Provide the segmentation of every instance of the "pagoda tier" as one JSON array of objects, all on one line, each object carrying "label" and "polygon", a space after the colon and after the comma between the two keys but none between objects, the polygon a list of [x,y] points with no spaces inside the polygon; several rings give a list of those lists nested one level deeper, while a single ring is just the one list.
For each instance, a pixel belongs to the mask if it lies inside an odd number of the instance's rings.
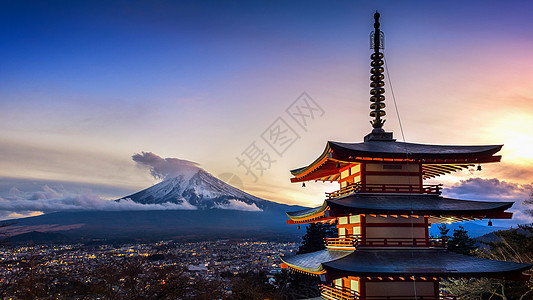
[{"label": "pagoda tier", "polygon": [[480,219],[512,219],[512,213],[504,211],[513,205],[513,202],[496,202],[461,200],[447,198],[437,195],[433,195],[415,194],[411,195],[389,194],[360,194],[356,193],[351,195],[335,199],[326,200],[321,207],[291,212],[287,212],[289,219],[287,224],[296,224],[318,222],[323,222],[345,216],[367,214],[374,215],[413,216],[426,216],[430,218],[429,223],[453,222]]},{"label": "pagoda tier", "polygon": [[360,249],[355,251],[324,250],[282,258],[285,267],[300,272],[318,276],[324,281],[330,281],[340,278],[351,276],[360,278],[365,277],[375,278],[380,277],[404,278],[415,277],[435,277],[439,278],[460,277],[482,277],[515,280],[528,280],[529,276],[520,273],[531,268],[530,264],[491,260],[458,254],[441,249]]},{"label": "pagoda tier", "polygon": [[501,156],[494,156],[504,145],[468,146],[442,145],[433,145],[399,142],[392,140],[368,140],[362,143],[344,143],[328,141],[325,150],[315,161],[308,166],[292,170],[291,182],[298,182],[314,180],[319,181],[337,181],[340,177],[339,170],[349,165],[355,166],[362,163],[383,162],[390,162],[410,164],[414,166],[420,166],[421,170],[415,170],[421,173],[424,180],[430,178],[461,170],[477,164],[496,162],[501,161]]}]

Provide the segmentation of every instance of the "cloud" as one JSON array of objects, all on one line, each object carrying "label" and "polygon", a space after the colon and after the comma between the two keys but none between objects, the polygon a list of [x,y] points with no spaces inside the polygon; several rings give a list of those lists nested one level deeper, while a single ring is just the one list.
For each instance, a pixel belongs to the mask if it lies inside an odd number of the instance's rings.
[{"label": "cloud", "polygon": [[466,180],[462,180],[457,184],[443,190],[443,194],[448,197],[461,199],[499,201],[516,202],[510,210],[513,214],[513,220],[519,223],[529,223],[533,222],[533,215],[530,214],[531,206],[523,203],[526,200],[530,198],[533,192],[533,184],[522,184],[504,181],[494,178],[490,179],[476,178],[471,178]]},{"label": "cloud", "polygon": [[142,166],[149,167],[151,175],[156,179],[164,179],[175,176],[180,175],[190,176],[195,174],[201,169],[197,163],[185,160],[174,158],[163,158],[151,152],[143,152],[140,154],[134,154],[132,157],[133,160]]},{"label": "cloud", "polygon": [[229,204],[225,205],[217,204],[214,208],[231,210],[250,211],[262,211],[255,203],[249,204],[246,203],[242,201],[234,199],[229,199]]},{"label": "cloud", "polygon": [[447,196],[478,200],[498,200],[503,201],[516,200],[526,200],[533,191],[533,184],[523,184],[508,182],[494,178],[490,179],[476,178],[471,178],[466,180],[462,180],[458,183],[444,190],[444,192]]},{"label": "cloud", "polygon": [[11,195],[5,198],[0,198],[0,216],[5,217],[15,217],[19,215],[26,215],[35,214],[35,212],[46,213],[62,211],[88,211],[92,210],[105,211],[120,211],[143,210],[194,210],[198,208],[186,202],[179,204],[169,202],[157,204],[144,204],[135,202],[128,198],[117,201],[105,200],[96,195],[89,193],[81,194],[55,190],[45,185],[42,191],[30,193],[19,192]]}]

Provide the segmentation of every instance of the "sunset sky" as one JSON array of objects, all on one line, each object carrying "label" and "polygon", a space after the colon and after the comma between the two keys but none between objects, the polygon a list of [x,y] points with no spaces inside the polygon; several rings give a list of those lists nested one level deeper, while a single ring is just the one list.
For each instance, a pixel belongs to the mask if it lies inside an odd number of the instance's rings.
[{"label": "sunset sky", "polygon": [[[256,1],[0,1],[0,202],[8,201],[10,191],[33,192],[45,187],[66,189],[74,193],[92,193],[106,199],[115,199],[157,183],[148,170],[132,160],[132,155],[144,152],[196,162],[213,175],[225,178],[233,176],[233,183],[254,195],[277,202],[313,206],[323,202],[323,192],[338,189],[337,184],[311,183],[305,188],[289,182],[290,170],[310,163],[321,154],[327,141],[360,142],[371,129],[369,113],[369,35],[373,25],[373,12],[381,12],[381,28],[385,35],[385,55],[407,142],[469,145],[482,144],[504,144],[502,163],[484,166],[481,172],[461,172],[439,178],[449,189],[449,194],[459,198],[522,201],[532,192],[533,172],[533,1],[304,1],[300,2],[270,1],[261,4]],[[280,155],[268,146],[261,136],[280,117],[300,137]],[[256,180],[236,161],[253,142],[276,161]],[[305,91],[323,111],[301,127],[286,111]],[[386,129],[402,140],[388,78],[386,78]],[[0,213],[0,220],[34,213],[27,211],[6,210]],[[531,222],[518,203],[515,207],[516,223]]]}]

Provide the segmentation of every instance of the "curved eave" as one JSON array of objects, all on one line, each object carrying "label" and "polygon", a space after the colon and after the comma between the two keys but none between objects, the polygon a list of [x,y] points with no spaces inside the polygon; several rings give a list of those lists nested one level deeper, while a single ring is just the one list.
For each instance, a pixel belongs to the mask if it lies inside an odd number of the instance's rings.
[{"label": "curved eave", "polygon": [[[310,165],[289,171],[295,177],[291,178],[291,182],[298,182],[302,181],[313,180],[308,178],[312,172],[314,174],[313,178],[317,178],[322,177],[327,175],[331,175],[336,172],[333,172],[331,166],[328,166],[333,163],[330,160],[328,163],[328,155],[331,151],[330,147],[330,143],[328,142],[322,154],[313,162]],[[316,174],[317,169],[322,168],[320,174]],[[325,167],[324,169],[324,165],[328,165]]]},{"label": "curved eave", "polygon": [[424,195],[358,194],[354,194],[340,198],[325,201],[329,208],[329,216],[338,217],[353,214],[397,214],[418,215],[441,216],[488,216],[496,219],[501,215],[503,219],[508,213],[504,211],[512,206],[515,202],[494,202],[482,201],[462,200],[446,198],[436,195]]},{"label": "curved eave", "polygon": [[342,258],[321,264],[331,278],[337,278],[346,276],[375,277],[425,276],[430,277],[478,277],[501,278],[516,280],[521,280],[525,279],[521,273],[531,268],[533,264],[518,263],[485,259],[458,254],[441,250],[358,250]]},{"label": "curved eave", "polygon": [[322,250],[313,252],[286,257],[279,257],[285,265],[294,270],[315,275],[325,273],[322,263],[333,261],[347,256],[354,251],[327,250]]},{"label": "curved eave", "polygon": [[333,219],[326,215],[326,211],[328,210],[328,206],[326,202],[324,202],[321,207],[307,209],[303,210],[290,212],[286,212],[287,216],[291,219],[286,223],[293,224],[304,223],[309,222],[320,221],[329,219]]}]

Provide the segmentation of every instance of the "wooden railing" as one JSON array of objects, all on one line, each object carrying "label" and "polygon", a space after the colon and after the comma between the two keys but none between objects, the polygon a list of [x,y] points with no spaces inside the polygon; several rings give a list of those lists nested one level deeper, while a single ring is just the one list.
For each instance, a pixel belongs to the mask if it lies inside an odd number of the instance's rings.
[{"label": "wooden railing", "polygon": [[429,247],[446,248],[446,239],[438,238],[428,238],[430,239],[422,238],[414,238],[410,239],[406,238],[367,238],[363,239],[359,239],[357,245],[359,247]]},{"label": "wooden railing", "polygon": [[442,184],[430,185],[408,184],[366,184],[360,186],[359,193],[403,193],[426,194],[441,194],[441,188]]},{"label": "wooden railing", "polygon": [[326,197],[329,199],[339,198],[345,196],[356,193],[396,193],[419,194],[435,194],[437,195],[441,194],[442,184],[429,185],[407,184],[366,184],[364,185],[360,182],[356,182],[358,183],[350,184],[336,191],[330,193],[326,192]]},{"label": "wooden railing", "polygon": [[329,193],[327,192],[325,193],[327,198],[330,199],[338,198],[352,194],[359,192],[361,185],[360,181],[356,183],[353,183],[348,185],[344,187],[339,190]]},{"label": "wooden railing", "polygon": [[319,287],[321,294],[322,298],[328,299],[331,300],[354,300],[359,299],[359,298],[356,292],[353,292],[348,289],[341,289],[334,287],[324,285],[320,284]]},{"label": "wooden railing", "polygon": [[358,236],[340,236],[342,237],[332,238],[324,238],[324,242],[326,247],[329,248],[351,248],[355,249],[358,241]]},{"label": "wooden railing", "polygon": [[324,243],[327,248],[341,248],[352,249],[354,250],[359,247],[421,247],[444,248],[446,247],[447,239],[437,238],[396,238],[361,238],[360,235],[348,235],[335,238],[324,238]]}]

